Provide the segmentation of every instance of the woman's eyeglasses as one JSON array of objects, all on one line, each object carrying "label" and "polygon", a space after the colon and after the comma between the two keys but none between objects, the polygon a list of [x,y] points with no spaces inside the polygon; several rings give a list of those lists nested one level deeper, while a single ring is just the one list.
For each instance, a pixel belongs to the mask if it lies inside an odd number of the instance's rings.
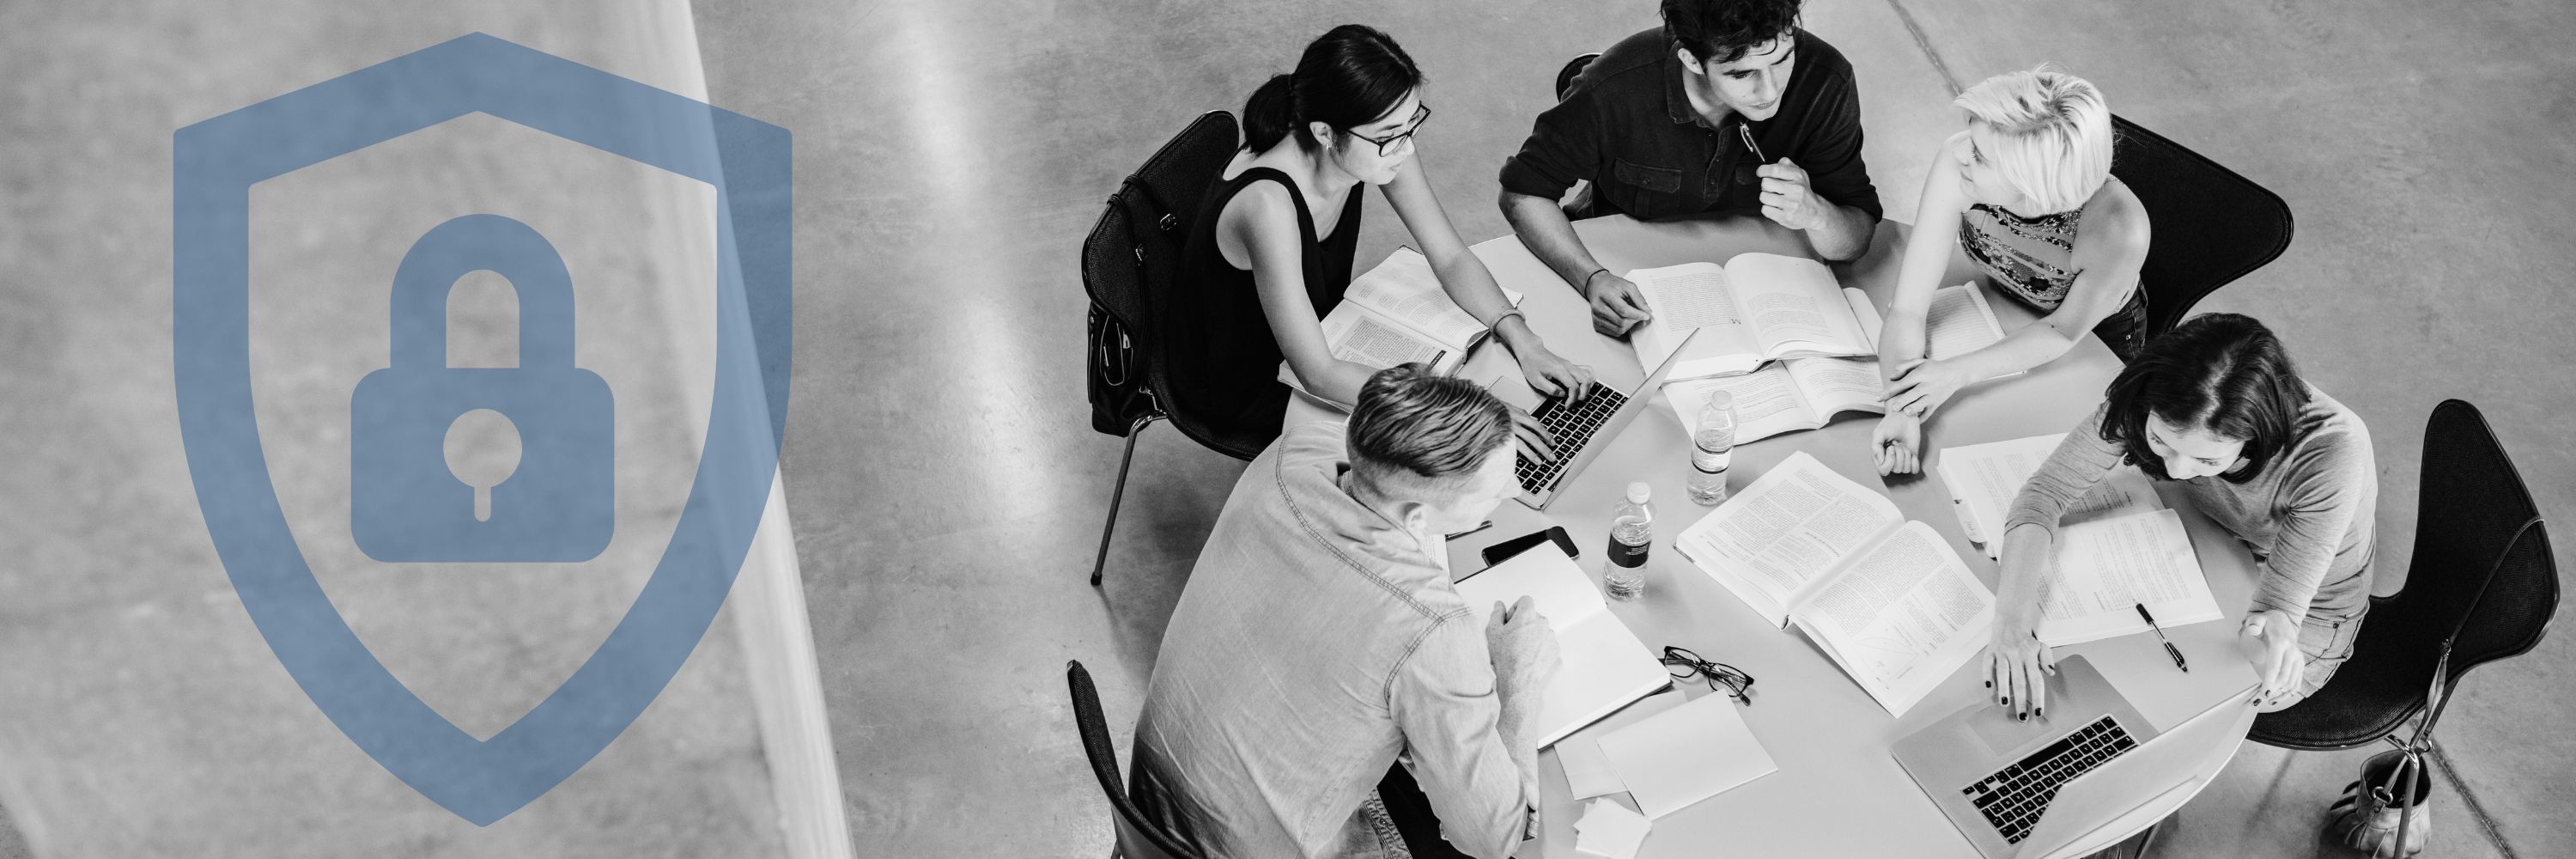
[{"label": "woman's eyeglasses", "polygon": [[1409,140],[1427,119],[1431,112],[1427,105],[1419,105],[1403,130],[1381,139],[1359,134],[1355,131],[1345,131],[1354,137],[1377,145],[1380,157],[1390,157],[1399,143]]},{"label": "woman's eyeglasses", "polygon": [[1723,685],[1732,698],[1749,706],[1749,692],[1755,680],[1751,676],[1729,665],[1707,661],[1694,652],[1677,646],[1665,646],[1659,661],[1667,667],[1668,674],[1675,680],[1687,680],[1696,676],[1706,680],[1713,691]]}]

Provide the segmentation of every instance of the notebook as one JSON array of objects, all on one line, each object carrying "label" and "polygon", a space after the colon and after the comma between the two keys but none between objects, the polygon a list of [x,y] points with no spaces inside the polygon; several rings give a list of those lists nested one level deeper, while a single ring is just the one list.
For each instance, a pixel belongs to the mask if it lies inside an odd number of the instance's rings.
[{"label": "notebook", "polygon": [[1475,613],[1476,630],[1483,630],[1497,601],[1508,607],[1525,595],[1532,597],[1534,608],[1547,618],[1558,639],[1562,663],[1545,689],[1538,716],[1530,723],[1541,749],[1645,696],[1667,687],[1671,678],[1654,654],[1611,612],[1588,576],[1551,541],[1455,583],[1456,590]]}]

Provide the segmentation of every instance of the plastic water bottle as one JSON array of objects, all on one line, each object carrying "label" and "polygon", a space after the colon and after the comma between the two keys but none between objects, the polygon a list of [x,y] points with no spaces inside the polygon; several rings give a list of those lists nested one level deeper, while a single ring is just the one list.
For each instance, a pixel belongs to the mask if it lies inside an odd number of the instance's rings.
[{"label": "plastic water bottle", "polygon": [[1731,393],[1715,390],[1699,415],[1693,434],[1692,471],[1687,484],[1687,492],[1692,501],[1702,506],[1716,506],[1727,498],[1726,480],[1736,428],[1735,416],[1732,410]]},{"label": "plastic water bottle", "polygon": [[1612,599],[1627,600],[1641,595],[1644,585],[1644,571],[1652,540],[1652,511],[1649,505],[1650,487],[1641,481],[1629,484],[1624,501],[1614,509],[1603,570],[1605,591]]}]

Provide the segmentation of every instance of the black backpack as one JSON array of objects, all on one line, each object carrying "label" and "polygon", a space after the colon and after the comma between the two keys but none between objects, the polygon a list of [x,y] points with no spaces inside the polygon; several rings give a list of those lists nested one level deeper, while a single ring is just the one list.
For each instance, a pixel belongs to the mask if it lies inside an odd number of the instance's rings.
[{"label": "black backpack", "polygon": [[1124,180],[1082,246],[1082,278],[1089,297],[1087,383],[1094,429],[1123,438],[1148,419],[1166,416],[1158,398],[1165,390],[1155,333],[1157,313],[1173,289],[1183,250],[1205,191],[1238,147],[1235,118],[1222,110],[1201,115]]}]

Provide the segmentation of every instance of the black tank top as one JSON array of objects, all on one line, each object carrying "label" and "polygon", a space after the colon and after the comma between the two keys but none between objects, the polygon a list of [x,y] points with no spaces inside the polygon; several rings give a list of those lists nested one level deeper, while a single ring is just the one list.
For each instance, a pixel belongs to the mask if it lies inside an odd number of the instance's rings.
[{"label": "black tank top", "polygon": [[1306,198],[1287,174],[1270,167],[1254,167],[1210,187],[1187,241],[1164,327],[1168,346],[1168,373],[1177,395],[1191,400],[1190,409],[1223,425],[1276,434],[1290,391],[1276,379],[1283,355],[1264,314],[1252,271],[1236,268],[1224,258],[1215,233],[1225,207],[1240,191],[1259,181],[1275,181],[1286,188],[1296,209],[1300,233],[1300,261],[1306,293],[1319,319],[1339,302],[1351,281],[1361,209],[1361,189],[1352,191],[1330,236],[1318,238]]}]

